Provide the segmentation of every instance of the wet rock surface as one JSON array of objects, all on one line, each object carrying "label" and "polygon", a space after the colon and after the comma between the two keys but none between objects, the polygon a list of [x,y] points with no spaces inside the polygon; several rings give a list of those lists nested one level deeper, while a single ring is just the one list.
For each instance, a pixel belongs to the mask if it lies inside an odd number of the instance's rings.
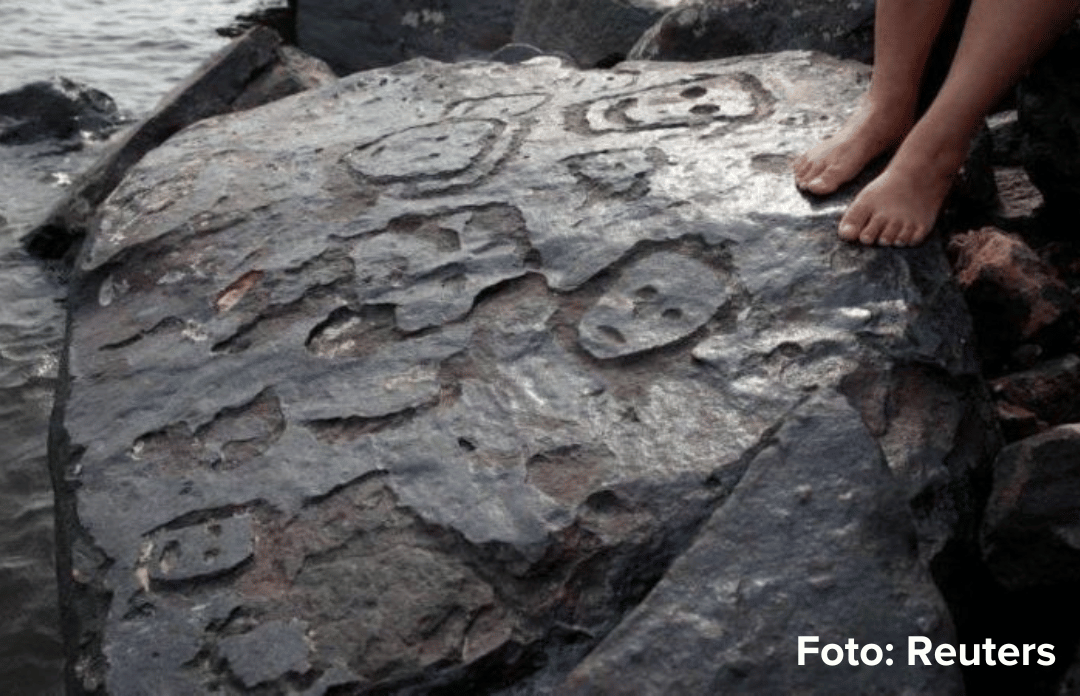
[{"label": "wet rock surface", "polygon": [[1080,421],[1080,359],[1072,353],[1061,357],[1042,361],[1029,369],[998,377],[990,382],[992,391],[999,399],[1021,408],[1033,414],[1042,422],[1053,425]]},{"label": "wet rock surface", "polygon": [[[881,679],[862,666],[829,666],[813,658],[800,667],[797,641],[777,641],[776,636],[866,636],[856,642],[905,647],[910,635],[924,635],[939,644],[955,638],[945,606],[912,552],[915,536],[908,507],[873,437],[849,404],[834,396],[810,399],[792,413],[770,443],[756,455],[730,497],[701,530],[692,547],[677,560],[658,585],[570,675],[566,694],[775,693],[781,683],[789,692],[872,693],[881,688]],[[891,674],[887,687],[895,692],[961,694],[964,688],[957,670],[940,667]]]},{"label": "wet rock surface", "polygon": [[59,76],[51,81],[34,82],[14,90],[0,94],[0,145],[23,145],[43,140],[72,138],[84,133],[101,138],[116,129],[123,120],[115,103],[108,94]]},{"label": "wet rock surface", "polygon": [[[551,58],[515,65],[416,61],[366,73],[245,113],[201,121],[149,153],[102,205],[76,270],[62,403],[53,432],[52,465],[60,485],[61,563],[73,693],[560,693],[618,679],[623,669],[647,670],[656,690],[746,680],[773,694],[808,680],[787,661],[799,631],[813,627],[870,641],[909,631],[955,642],[949,614],[926,568],[973,539],[975,504],[969,483],[997,447],[971,346],[972,328],[939,246],[897,252],[843,245],[832,232],[847,200],[809,200],[791,186],[789,161],[838,125],[866,83],[866,68],[805,52],[692,65],[628,64],[613,72],[576,71]],[[872,690],[901,682],[922,693],[957,693],[960,673],[948,670],[835,672],[828,683],[840,691]],[[673,608],[682,616],[662,650],[642,651]],[[721,628],[746,626],[745,641]]]}]

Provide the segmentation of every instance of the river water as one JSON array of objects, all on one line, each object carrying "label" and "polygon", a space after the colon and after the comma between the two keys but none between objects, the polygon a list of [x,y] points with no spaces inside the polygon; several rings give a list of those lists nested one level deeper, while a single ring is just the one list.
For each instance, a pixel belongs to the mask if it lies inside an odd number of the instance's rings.
[{"label": "river water", "polygon": [[[0,146],[0,693],[25,696],[63,694],[61,648],[53,558],[52,494],[46,463],[46,433],[62,340],[64,289],[54,273],[23,253],[18,240],[63,192],[64,186],[95,158],[104,144],[88,142],[81,148],[60,148],[55,145]],[[6,28],[0,47],[0,92],[60,74],[111,94],[124,114],[134,118],[144,115],[176,83],[227,42],[214,29],[231,24],[235,16],[265,7],[284,5],[285,0],[0,0],[0,24]]]}]

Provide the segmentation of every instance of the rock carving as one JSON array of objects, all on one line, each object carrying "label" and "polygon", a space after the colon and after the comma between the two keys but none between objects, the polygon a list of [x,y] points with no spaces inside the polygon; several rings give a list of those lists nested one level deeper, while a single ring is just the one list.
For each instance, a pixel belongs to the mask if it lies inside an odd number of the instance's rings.
[{"label": "rock carving", "polygon": [[703,326],[730,297],[730,292],[715,270],[700,262],[675,253],[657,253],[626,269],[619,281],[586,312],[579,325],[580,343],[593,355],[599,358],[619,357],[663,346],[684,338]]}]

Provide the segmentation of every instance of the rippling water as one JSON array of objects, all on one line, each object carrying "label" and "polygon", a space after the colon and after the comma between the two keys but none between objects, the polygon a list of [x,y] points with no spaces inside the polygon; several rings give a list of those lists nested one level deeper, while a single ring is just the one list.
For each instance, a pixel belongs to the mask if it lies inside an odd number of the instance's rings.
[{"label": "rippling water", "polygon": [[[61,649],[53,561],[52,497],[46,465],[46,431],[63,328],[63,289],[45,269],[21,250],[18,239],[63,192],[64,185],[92,160],[100,146],[92,144],[81,150],[63,152],[54,146],[0,147],[0,619],[0,693],[20,696],[62,694]],[[281,2],[253,0],[0,0],[0,22],[5,29],[0,48],[0,92],[60,74],[109,93],[127,115],[142,116],[175,84],[226,42],[214,29],[229,24],[236,15]]]},{"label": "rippling water", "polygon": [[0,3],[0,25],[6,27],[4,40],[0,45],[0,91],[58,74],[87,83],[112,95],[122,108],[139,114],[151,108],[170,86],[185,77],[196,64],[226,42],[213,29],[229,24],[234,17],[263,3],[251,0],[5,0]]}]

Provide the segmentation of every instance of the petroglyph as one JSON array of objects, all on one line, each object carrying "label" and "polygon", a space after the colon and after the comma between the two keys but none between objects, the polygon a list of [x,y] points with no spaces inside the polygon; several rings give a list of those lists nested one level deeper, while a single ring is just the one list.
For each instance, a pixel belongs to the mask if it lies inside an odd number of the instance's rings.
[{"label": "petroglyph", "polygon": [[711,125],[716,123],[746,122],[759,120],[765,116],[771,97],[756,78],[745,74],[708,76],[691,82],[673,83],[600,99],[577,108],[583,110],[582,119],[589,130],[595,133],[660,129]]},{"label": "petroglyph", "polygon": [[402,130],[370,143],[359,146],[342,159],[350,172],[362,185],[381,184],[389,194],[405,198],[434,195],[476,185],[493,171],[512,150],[517,136],[504,120],[492,119],[452,119]]},{"label": "petroglyph", "polygon": [[239,515],[231,517],[212,520],[177,529],[165,529],[150,535],[147,571],[151,580],[167,584],[210,579],[235,569],[252,557],[254,550],[252,522],[249,515]]},{"label": "petroglyph", "polygon": [[704,325],[720,307],[728,301],[730,293],[726,283],[712,267],[678,253],[660,251],[628,267],[617,282],[583,316],[579,325],[579,341],[584,348],[597,358],[614,358],[657,348],[685,338]]},{"label": "petroglyph", "polygon": [[640,198],[649,192],[649,177],[664,160],[665,156],[662,150],[651,147],[647,152],[636,149],[594,152],[570,157],[563,161],[574,176],[589,189],[590,194],[632,200]]},{"label": "petroglyph", "polygon": [[398,328],[410,332],[460,319],[470,310],[477,294],[486,288],[526,273],[531,251],[520,212],[511,206],[495,205],[486,207],[462,210],[434,217],[411,217],[398,219],[382,233],[356,241],[351,252],[356,269],[359,299],[366,304],[392,304],[397,306],[395,315]]},{"label": "petroglyph", "polygon": [[[856,66],[787,54],[701,64],[627,64],[614,71],[575,70],[549,58],[519,64],[414,62],[356,74],[325,88],[183,131],[138,165],[105,207],[86,263],[72,283],[69,346],[54,459],[70,567],[64,596],[79,598],[73,660],[94,693],[443,693],[562,693],[565,677],[603,643],[620,644],[621,626],[701,535],[705,524],[745,487],[745,474],[784,424],[829,405],[838,384],[859,370],[891,375],[903,361],[935,365],[943,385],[972,384],[962,321],[933,322],[948,300],[947,270],[927,248],[899,254],[849,249],[832,232],[847,200],[809,201],[792,186],[786,157],[809,146],[862,91]],[[928,583],[893,570],[926,566],[911,540],[947,543],[951,521],[932,519],[913,533],[841,559],[820,547],[766,533],[778,519],[768,514],[743,537],[786,546],[796,564],[757,566],[755,549],[743,543],[686,581],[688,626],[708,626],[718,600],[703,592],[736,556],[749,576],[774,578],[806,612],[804,621],[844,636],[866,627],[810,600],[799,563],[864,563],[852,582],[855,612],[886,604],[890,626],[906,633],[949,622],[926,598]],[[955,512],[951,471],[982,471],[948,425],[916,466],[890,466],[917,510]],[[681,671],[750,667],[769,678],[787,657],[733,662],[730,642]],[[907,396],[883,387],[878,432],[924,437],[891,419]],[[734,624],[769,616],[768,636],[790,635],[786,614],[731,606]],[[810,457],[807,475],[843,483],[850,472],[826,457]],[[867,488],[866,505],[820,508],[842,521],[874,515],[880,501]],[[831,115],[807,129],[783,123],[808,113]],[[858,415],[836,412],[844,433],[862,428]],[[780,489],[765,508],[787,511],[792,496]],[[960,412],[943,423],[975,422]]]}]

